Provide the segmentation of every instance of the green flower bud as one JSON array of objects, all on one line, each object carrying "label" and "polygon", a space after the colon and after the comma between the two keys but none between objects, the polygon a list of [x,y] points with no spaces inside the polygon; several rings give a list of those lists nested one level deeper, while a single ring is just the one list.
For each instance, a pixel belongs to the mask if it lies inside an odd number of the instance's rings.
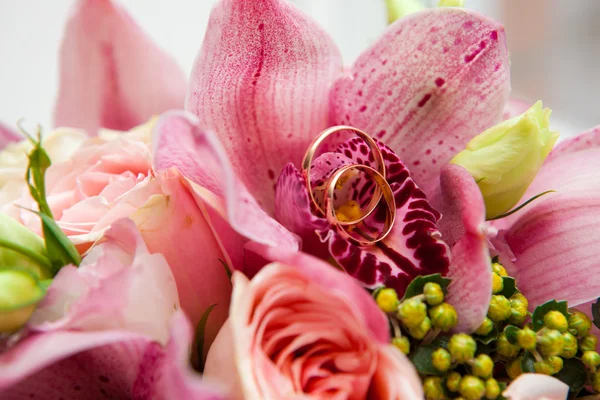
[{"label": "green flower bud", "polygon": [[571,314],[568,320],[569,328],[575,336],[587,336],[591,328],[592,323],[588,316],[584,313],[575,309]]},{"label": "green flower bud", "polygon": [[517,332],[517,342],[520,347],[526,350],[532,350],[536,348],[537,342],[537,336],[536,332],[531,329],[527,327]]},{"label": "green flower bud", "polygon": [[442,379],[439,377],[426,377],[423,382],[423,387],[426,400],[441,400],[445,399],[444,390],[442,384]]},{"label": "green flower bud", "polygon": [[444,300],[444,294],[442,289],[440,285],[433,282],[429,282],[424,285],[424,293],[426,301],[429,305],[434,306],[441,304]]},{"label": "green flower bud", "polygon": [[514,380],[515,379],[520,375],[523,373],[521,365],[522,359],[522,357],[520,357],[516,359],[511,361],[510,363],[506,365],[506,371],[509,377]]},{"label": "green flower bud", "polygon": [[490,378],[486,380],[485,385],[485,397],[488,399],[495,399],[500,395],[501,389],[499,384],[494,378]]},{"label": "green flower bud", "polygon": [[474,334],[481,336],[485,336],[491,333],[494,327],[493,323],[490,319],[486,317],[482,323],[477,329]]},{"label": "green flower bud", "polygon": [[493,295],[490,303],[487,315],[492,321],[497,322],[503,321],[507,319],[511,316],[511,309],[509,300],[505,296],[499,295]]},{"label": "green flower bud", "polygon": [[35,309],[37,303],[41,300],[45,293],[34,273],[25,269],[5,267],[0,267],[0,333],[9,333],[17,330],[25,324]]},{"label": "green flower bud", "polygon": [[439,0],[438,3],[438,7],[463,7],[464,5],[464,0]]},{"label": "green flower bud", "polygon": [[595,392],[600,392],[600,372],[596,372],[594,373],[593,373],[591,378],[592,386]]},{"label": "green flower bud", "polygon": [[566,317],[562,313],[558,311],[552,310],[547,313],[544,317],[544,325],[548,328],[557,330],[562,333],[568,330],[568,322]]},{"label": "green flower bud", "polygon": [[579,340],[579,348],[583,351],[592,351],[596,350],[598,340],[596,336],[594,335],[589,335],[585,336]]},{"label": "green flower bud", "polygon": [[405,16],[424,9],[424,7],[419,0],[386,0],[387,9],[388,13],[388,21],[390,24],[400,18],[405,17]]},{"label": "green flower bud", "polygon": [[597,366],[600,365],[600,355],[595,351],[584,351],[581,360],[583,363],[594,371]]},{"label": "green flower bud", "polygon": [[376,302],[380,309],[386,313],[390,313],[395,311],[398,304],[398,298],[397,294],[395,290],[391,288],[383,288],[377,292]]},{"label": "green flower bud", "polygon": [[578,345],[577,340],[574,335],[568,332],[562,334],[564,342],[563,346],[563,350],[560,354],[561,357],[566,358],[573,358],[577,353],[578,349]]},{"label": "green flower bud", "polygon": [[504,288],[503,284],[503,280],[501,276],[493,272],[492,277],[492,292],[493,294],[497,294],[501,292]]},{"label": "green flower bud", "polygon": [[420,340],[422,340],[429,332],[431,328],[431,321],[427,316],[421,323],[419,326],[415,327],[409,327],[408,329],[408,333],[414,338]]},{"label": "green flower bud", "polygon": [[442,348],[437,348],[432,354],[432,364],[438,371],[442,372],[446,372],[450,367],[452,363],[452,358],[449,352]]},{"label": "green flower bud", "polygon": [[486,205],[486,215],[488,219],[498,216],[510,210],[519,201],[534,178],[558,138],[558,132],[549,130],[549,122],[550,110],[542,108],[542,102],[537,102],[525,113],[488,129],[474,138],[467,144],[466,149],[458,153],[450,162],[462,166],[469,171],[478,183]]},{"label": "green flower bud", "polygon": [[457,312],[453,306],[447,303],[443,303],[431,308],[429,311],[429,315],[431,319],[433,326],[440,329],[445,332],[449,331],[456,326],[458,318]]},{"label": "green flower bud", "polygon": [[504,277],[508,276],[507,272],[503,266],[499,263],[495,262],[496,263],[492,263],[492,271],[502,277]]},{"label": "green flower bud", "polygon": [[460,374],[457,372],[451,372],[448,376],[446,380],[446,387],[452,392],[458,392],[460,383],[462,378]]},{"label": "green flower bud", "polygon": [[403,353],[407,355],[410,353],[410,342],[408,338],[404,336],[400,337],[394,337],[392,340],[392,344],[397,348]]},{"label": "green flower bud", "polygon": [[461,380],[459,388],[459,394],[467,400],[478,400],[482,398],[485,393],[485,385],[483,381],[479,378],[471,375],[465,375]]},{"label": "green flower bud", "polygon": [[472,365],[472,373],[477,376],[485,379],[491,377],[494,367],[494,363],[490,356],[486,354],[481,354],[476,357],[474,362]]},{"label": "green flower bud", "polygon": [[538,362],[534,362],[534,366],[535,372],[541,374],[550,375],[554,374],[554,367],[552,363],[547,360],[543,360]]},{"label": "green flower bud", "polygon": [[540,337],[538,337],[538,341],[540,352],[545,356],[551,356],[560,354],[562,352],[564,345],[564,339],[562,335],[559,331],[553,329],[549,329],[544,331]]},{"label": "green flower bud", "polygon": [[562,358],[558,356],[552,356],[548,357],[548,359],[549,363],[550,362],[553,367],[553,374],[555,374],[561,371],[563,367],[564,363]]},{"label": "green flower bud", "polygon": [[452,336],[448,344],[448,349],[453,359],[460,363],[464,363],[470,360],[474,357],[477,347],[475,340],[470,336],[463,333],[459,333]]},{"label": "green flower bud", "polygon": [[427,316],[427,308],[425,304],[419,299],[415,298],[411,298],[401,303],[398,309],[397,315],[401,322],[408,328],[414,328],[419,326]]},{"label": "green flower bud", "polygon": [[509,318],[509,322],[514,325],[522,325],[526,318],[528,314],[527,305],[520,300],[514,299],[510,300],[511,314]]},{"label": "green flower bud", "polygon": [[0,213],[0,267],[18,267],[32,272],[38,279],[43,280],[48,279],[52,277],[51,266],[46,254],[44,242],[42,238],[9,216]]},{"label": "green flower bud", "polygon": [[505,333],[503,331],[498,337],[496,344],[496,350],[498,354],[506,358],[511,359],[517,356],[520,350],[519,346],[511,344],[508,340]]}]

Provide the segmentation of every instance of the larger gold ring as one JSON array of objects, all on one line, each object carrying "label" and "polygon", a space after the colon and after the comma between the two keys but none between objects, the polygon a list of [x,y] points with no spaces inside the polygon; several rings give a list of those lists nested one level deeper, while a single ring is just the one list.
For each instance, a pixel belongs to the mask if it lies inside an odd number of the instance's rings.
[{"label": "larger gold ring", "polygon": [[[367,145],[370,149],[377,167],[376,171],[385,181],[386,169],[382,154],[373,138],[364,132],[356,128],[348,126],[334,126],[323,131],[312,141],[302,161],[302,169],[308,192],[310,199],[318,212],[325,217],[326,211],[321,208],[315,198],[312,189],[310,179],[310,173],[313,159],[319,147],[326,138],[337,132],[345,130],[351,131],[364,140]],[[381,192],[374,194],[368,209],[365,213],[359,220],[342,222],[338,221],[338,225],[347,226],[355,224],[367,218],[377,206],[381,198]]]},{"label": "larger gold ring", "polygon": [[[326,216],[329,223],[337,227],[338,233],[351,242],[357,245],[362,246],[371,245],[384,239],[391,231],[395,222],[396,212],[395,198],[392,190],[385,177],[376,170],[365,165],[359,164],[343,166],[334,173],[327,183],[325,204],[326,208]],[[343,175],[351,169],[356,169],[363,170],[373,179],[380,189],[382,196],[386,203],[386,218],[384,227],[377,237],[371,237],[365,234],[364,229],[359,229],[359,225],[366,217],[362,217],[357,223],[349,224],[343,224],[337,219],[336,212],[334,205],[336,185]],[[346,229],[359,233],[362,238],[353,237]],[[379,205],[379,200],[375,207]]]}]

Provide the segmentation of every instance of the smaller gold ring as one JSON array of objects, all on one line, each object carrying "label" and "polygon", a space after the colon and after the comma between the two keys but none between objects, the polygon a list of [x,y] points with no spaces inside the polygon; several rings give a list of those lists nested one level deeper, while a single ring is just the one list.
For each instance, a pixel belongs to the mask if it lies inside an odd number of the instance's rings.
[{"label": "smaller gold ring", "polygon": [[[348,130],[353,132],[364,141],[370,149],[377,167],[376,171],[385,181],[386,169],[382,154],[374,139],[364,132],[356,128],[348,126],[334,126],[323,131],[312,141],[302,161],[302,170],[310,199],[315,207],[323,216],[327,213],[320,207],[315,198],[311,187],[310,176],[311,166],[315,155],[319,147],[326,138],[339,131]],[[373,197],[368,211],[357,221],[351,221],[350,224],[359,222],[368,217],[375,208],[379,202],[381,194],[380,193]],[[343,223],[347,225],[348,223]]]},{"label": "smaller gold ring", "polygon": [[[371,245],[384,239],[391,231],[395,222],[396,212],[396,206],[393,191],[383,175],[373,168],[360,164],[345,166],[336,171],[329,180],[326,187],[326,196],[325,200],[326,212],[326,216],[329,223],[337,227],[338,233],[351,242],[357,245],[362,246]],[[345,173],[352,169],[360,169],[367,173],[375,182],[379,186],[382,196],[386,203],[387,208],[386,217],[384,228],[377,238],[372,238],[362,235],[364,239],[359,239],[349,234],[344,227],[349,225],[341,223],[337,218],[334,204],[334,199],[335,189],[338,182]],[[359,221],[364,220],[364,215]],[[354,226],[359,225],[356,222]]]}]

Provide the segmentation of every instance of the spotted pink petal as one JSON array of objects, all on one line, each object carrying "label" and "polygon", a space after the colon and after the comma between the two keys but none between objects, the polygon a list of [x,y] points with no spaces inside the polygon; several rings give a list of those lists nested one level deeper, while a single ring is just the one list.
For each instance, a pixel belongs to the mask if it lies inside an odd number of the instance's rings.
[{"label": "spotted pink petal", "polygon": [[96,135],[99,128],[127,130],[144,122],[152,116],[173,108],[181,108],[184,102],[186,83],[185,76],[172,58],[154,44],[123,9],[109,0],[79,0],[66,26],[60,54],[60,85],[55,111],[55,126],[70,126],[84,129],[91,135]]},{"label": "spotted pink petal", "polygon": [[459,316],[459,323],[455,329],[459,331],[471,332],[477,329],[485,317],[488,309],[492,290],[492,278],[491,263],[487,243],[485,223],[485,207],[481,193],[470,173],[460,166],[449,164],[442,169],[440,180],[441,195],[437,195],[432,203],[442,211],[443,217],[440,226],[443,236],[452,247],[452,263],[449,270],[448,277],[452,279],[447,299],[456,309]]},{"label": "spotted pink petal", "polygon": [[505,105],[504,111],[502,119],[505,120],[515,117],[524,113],[530,108],[532,104],[518,99],[510,98]]},{"label": "spotted pink petal", "polygon": [[502,395],[509,400],[566,400],[569,390],[568,385],[553,377],[540,374],[527,373],[521,375],[511,383]]},{"label": "spotted pink petal", "polygon": [[336,81],[331,97],[331,123],[355,126],[382,140],[395,151],[410,169],[415,182],[426,191],[430,184],[436,185],[440,170],[473,137],[500,120],[509,91],[509,69],[504,29],[500,24],[476,13],[456,8],[438,8],[423,11],[398,20],[372,47],[363,52],[351,69],[351,75]]},{"label": "spotted pink petal", "polygon": [[236,176],[226,153],[216,137],[211,133],[202,129],[198,120],[194,115],[184,112],[170,112],[164,114],[156,124],[153,138],[155,170],[159,171],[174,167],[186,178],[200,187],[195,195],[208,201],[215,195],[225,199],[227,220],[233,229],[246,238],[271,246],[280,246],[293,250],[298,250],[297,239],[288,231],[264,212]]},{"label": "spotted pink petal", "polygon": [[232,162],[233,167],[251,193],[270,214],[274,208],[274,186],[276,178],[288,161],[298,165],[309,143],[317,134],[328,126],[328,88],[342,70],[340,53],[329,36],[313,21],[283,0],[246,1],[242,0],[226,0],[218,3],[211,15],[205,38],[194,65],[186,101],[186,109],[197,115],[203,127],[216,132]]},{"label": "spotted pink petal", "polygon": [[553,149],[548,158],[547,162],[566,153],[576,152],[576,151],[588,149],[591,147],[600,147],[600,126],[597,126],[589,130],[571,138],[568,138],[560,143]]},{"label": "spotted pink petal", "polygon": [[23,139],[23,137],[15,131],[6,125],[0,122],[0,151],[9,144],[9,143],[19,141]]}]

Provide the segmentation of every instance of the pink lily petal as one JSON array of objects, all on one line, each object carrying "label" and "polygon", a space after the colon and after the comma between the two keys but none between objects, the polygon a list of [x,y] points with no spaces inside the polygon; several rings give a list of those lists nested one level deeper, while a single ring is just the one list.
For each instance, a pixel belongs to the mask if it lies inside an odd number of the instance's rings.
[{"label": "pink lily petal", "polygon": [[12,142],[15,142],[23,140],[23,136],[19,134],[15,131],[4,124],[0,122],[0,151],[7,145]]},{"label": "pink lily petal", "polygon": [[127,130],[148,120],[151,116],[173,108],[183,107],[186,85],[186,78],[174,60],[152,42],[123,9],[109,0],[80,0],[67,24],[61,48],[61,64],[60,85],[55,111],[55,126],[70,126],[84,129],[91,135],[96,136],[100,127],[119,130]]},{"label": "pink lily petal", "polygon": [[569,390],[568,385],[553,377],[547,375],[529,373],[521,375],[511,383],[508,388],[501,394],[509,400],[566,400]]},{"label": "pink lily petal", "polygon": [[185,177],[199,187],[194,186],[197,195],[209,203],[215,203],[214,195],[222,197],[226,200],[226,216],[229,223],[239,234],[249,239],[271,246],[280,246],[293,250],[299,249],[297,239],[288,231],[264,212],[237,177],[223,148],[216,137],[200,127],[198,119],[190,113],[182,112],[170,112],[163,115],[156,124],[153,143],[155,147],[154,156],[155,169],[159,171],[174,167]]},{"label": "pink lily petal", "polygon": [[524,113],[530,108],[532,104],[526,102],[518,99],[510,98],[506,104],[504,110],[502,119],[505,120],[515,117]]},{"label": "pink lily petal", "polygon": [[382,140],[395,151],[410,169],[416,183],[427,192],[430,185],[436,185],[440,170],[471,138],[500,120],[509,90],[509,71],[504,29],[500,24],[476,13],[455,8],[436,8],[413,14],[396,21],[378,41],[358,58],[351,70],[351,75],[341,79],[336,83],[331,96],[331,123],[355,126]]},{"label": "pink lily petal", "polygon": [[576,152],[576,151],[589,149],[591,147],[600,147],[600,125],[593,128],[576,136],[567,139],[559,143],[551,152],[546,162],[547,162],[566,153]]},{"label": "pink lily petal", "polygon": [[282,0],[247,1],[239,0],[226,0],[218,3],[212,12],[205,38],[193,68],[185,108],[198,116],[203,127],[216,132],[230,158],[235,171],[261,206],[272,214],[274,207],[274,181],[286,163],[291,162],[298,166],[309,143],[319,132],[328,127],[328,88],[342,71],[340,52],[331,39],[318,25],[293,6]]},{"label": "pink lily petal", "polygon": [[443,236],[452,246],[452,262],[448,275],[453,281],[449,287],[447,301],[455,307],[459,316],[459,323],[455,329],[459,331],[471,332],[478,328],[485,317],[491,300],[492,282],[491,263],[487,243],[485,224],[485,208],[481,192],[471,175],[463,168],[457,165],[449,164],[443,168],[440,180],[441,184],[441,196],[434,199],[433,204],[442,212],[443,216],[440,226]]}]

